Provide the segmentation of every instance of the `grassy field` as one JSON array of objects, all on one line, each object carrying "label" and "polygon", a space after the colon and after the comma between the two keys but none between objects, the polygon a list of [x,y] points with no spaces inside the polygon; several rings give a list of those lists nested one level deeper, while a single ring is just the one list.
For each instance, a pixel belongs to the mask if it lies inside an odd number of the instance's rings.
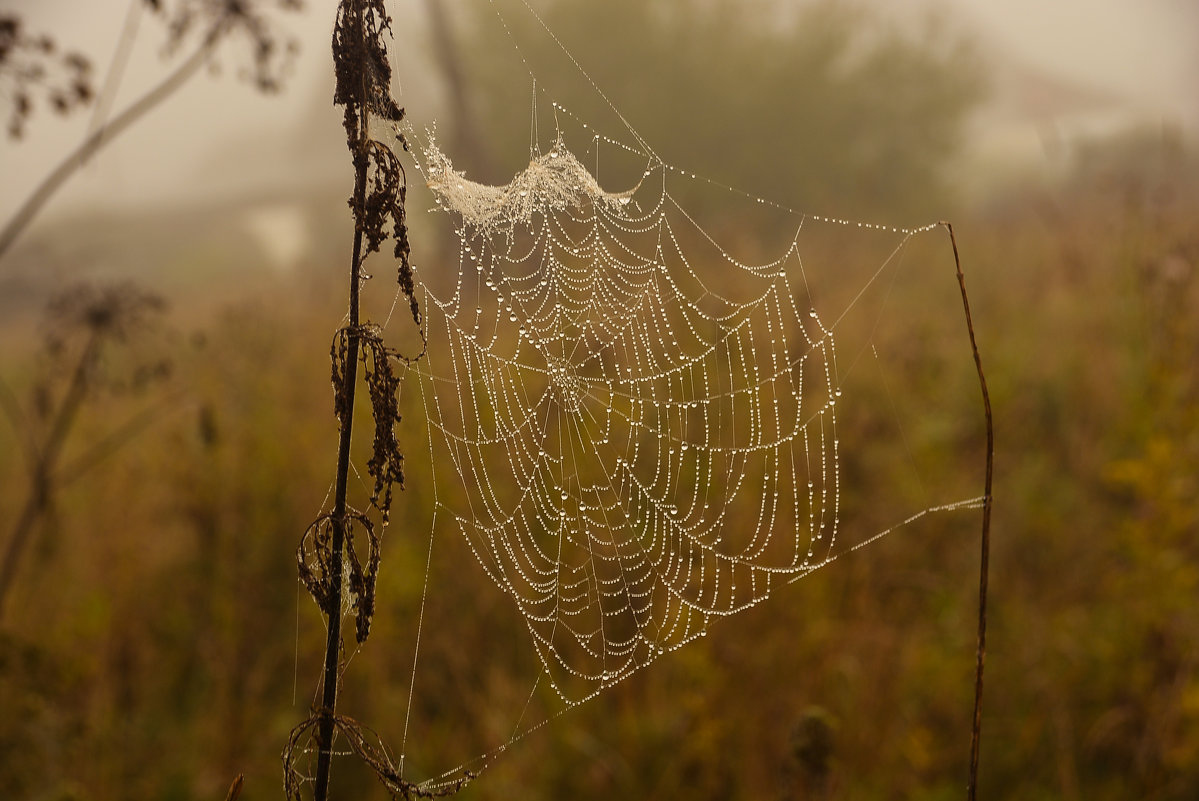
[{"label": "grassy field", "polygon": [[[324,631],[295,578],[294,547],[327,492],[335,432],[325,353],[341,308],[328,254],[343,250],[344,228],[288,275],[251,269],[253,247],[197,231],[193,220],[75,230],[77,253],[32,243],[25,253],[30,303],[92,249],[173,303],[170,312],[104,363],[114,377],[144,361],[169,357],[172,375],[139,391],[99,392],[85,403],[64,454],[64,464],[139,414],[151,422],[100,464],[61,487],[21,563],[0,634],[0,787],[17,799],[220,799],[235,774],[246,774],[245,798],[278,797],[282,743],[311,703]],[[1056,187],[1013,193],[956,221],[996,414],[997,470],[981,796],[996,799],[1193,799],[1199,791],[1199,506],[1199,202],[1194,161],[1153,139],[1088,152],[1074,178]],[[977,525],[973,516],[951,516],[902,531],[798,583],[513,746],[463,798],[959,798],[965,784],[973,676]],[[863,378],[863,398],[876,397],[841,435],[861,445],[846,457],[845,474],[873,494],[847,494],[845,532],[874,531],[933,487],[980,486],[981,421],[944,252],[917,262],[939,264],[944,276],[909,270],[892,300],[919,328],[885,339],[888,386]],[[415,775],[452,767],[508,738],[509,711],[527,696],[531,654],[520,617],[484,577],[455,531],[437,538],[407,759]],[[341,708],[373,725],[396,749],[407,711],[409,666],[424,577],[431,496],[415,463],[408,491],[398,497],[386,545],[374,634],[348,670]],[[48,357],[31,314],[12,314],[3,323],[3,379],[24,409],[35,410],[40,382],[60,393],[71,352]],[[12,522],[29,488],[19,428],[0,425],[0,517]],[[908,453],[896,466],[895,439],[873,436],[900,416],[906,392],[935,394],[944,413],[903,427]],[[419,398],[404,395],[401,433],[410,463],[422,459]],[[348,762],[336,768],[340,797],[381,797],[370,776]],[[153,261],[138,267],[127,242],[152,243]]]}]

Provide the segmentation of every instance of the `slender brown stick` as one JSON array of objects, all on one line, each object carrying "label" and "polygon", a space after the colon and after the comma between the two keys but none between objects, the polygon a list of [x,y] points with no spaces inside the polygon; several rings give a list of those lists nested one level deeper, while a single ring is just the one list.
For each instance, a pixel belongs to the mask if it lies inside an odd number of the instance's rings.
[{"label": "slender brown stick", "polygon": [[238,801],[244,784],[244,776],[239,774],[232,782],[227,794],[225,801]]},{"label": "slender brown stick", "polygon": [[986,463],[981,538],[978,631],[976,666],[975,699],[973,716],[970,769],[968,788],[968,801],[976,801],[981,732],[983,683],[986,646],[987,598],[989,568],[990,524],[992,504],[993,457],[994,450],[993,419],[990,399],[973,325],[964,276],[952,224],[948,222],[942,222],[949,232],[968,331],[984,406],[986,431]]},{"label": "slender brown stick", "polygon": [[[359,355],[359,295],[361,284],[363,229],[361,221],[366,202],[369,161],[366,156],[367,112],[363,108],[358,115],[358,149],[354,155],[355,175],[354,202],[356,223],[350,272],[348,324],[349,332],[343,386],[337,390],[342,398],[337,470],[336,475],[329,574],[330,588],[326,651],[323,672],[323,689],[317,740],[318,752],[314,789],[314,801],[327,801],[335,724],[341,640],[342,565],[347,521],[347,492],[353,424],[354,403]],[[350,26],[359,40],[364,36],[361,7],[350,3]]]},{"label": "slender brown stick", "polygon": [[106,124],[96,129],[48,175],[17,211],[0,232],[0,258],[4,255],[45,204],[64,183],[102,147],[172,94],[203,66],[214,46],[224,31],[224,23],[219,23],[209,33],[200,47],[169,76]]},{"label": "slender brown stick", "polygon": [[[352,438],[354,401],[359,345],[357,333],[350,333],[345,368],[345,381],[341,391],[346,401],[341,418],[332,528],[331,556],[329,569],[330,597],[320,725],[318,729],[318,756],[314,795],[316,801],[326,801],[332,752],[332,744],[339,672],[341,629],[342,568],[345,535],[350,448]],[[350,325],[353,330],[358,326],[358,288],[360,281],[361,232],[355,232],[350,296]],[[365,161],[358,172],[356,195],[362,200],[365,190]]]},{"label": "slender brown stick", "polygon": [[25,416],[15,395],[4,379],[0,375],[0,407],[7,416],[15,434],[21,438],[21,446],[26,459],[28,468],[33,471],[37,462],[37,445],[34,434]]},{"label": "slender brown stick", "polygon": [[12,530],[0,561],[0,621],[3,617],[6,600],[16,574],[16,567],[28,544],[35,524],[50,504],[53,475],[63,444],[86,395],[90,373],[94,369],[101,345],[102,335],[94,330],[84,348],[73,372],[69,387],[55,414],[51,429],[44,442],[34,448],[30,472],[30,488],[26,502]]}]

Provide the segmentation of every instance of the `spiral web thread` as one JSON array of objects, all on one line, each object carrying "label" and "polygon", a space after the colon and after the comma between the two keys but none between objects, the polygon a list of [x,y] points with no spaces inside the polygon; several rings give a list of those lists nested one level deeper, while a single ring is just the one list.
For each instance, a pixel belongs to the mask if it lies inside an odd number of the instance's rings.
[{"label": "spiral web thread", "polygon": [[431,426],[465,491],[461,503],[441,499],[488,574],[518,604],[550,682],[566,704],[579,702],[705,631],[712,617],[732,614],[759,602],[779,580],[809,571],[825,559],[835,539],[839,499],[834,338],[814,311],[800,313],[781,262],[754,268],[732,263],[748,302],[727,297],[693,271],[665,212],[669,196],[658,192],[645,209],[629,195],[605,193],[560,141],[505,188],[471,184],[432,143],[425,153],[426,177],[441,206],[461,217],[462,266],[458,288],[449,298],[427,297],[429,324],[447,337],[449,375],[426,377]]},{"label": "spiral web thread", "polygon": [[[428,336],[428,356],[408,368],[407,381],[416,383],[426,414],[437,529],[448,520],[458,528],[483,570],[521,613],[542,670],[533,687],[550,686],[565,711],[705,633],[713,622],[754,606],[782,587],[931,513],[981,508],[981,497],[929,506],[853,545],[836,547],[842,500],[841,452],[836,417],[842,394],[835,333],[841,317],[826,319],[812,306],[798,242],[806,224],[881,230],[899,237],[894,257],[913,236],[937,227],[898,228],[802,213],[664,163],[620,115],[634,146],[600,134],[555,101],[553,114],[586,130],[597,157],[601,143],[645,164],[640,180],[629,191],[609,192],[568,148],[561,134],[504,187],[471,182],[439,148],[435,136],[406,132],[432,200],[452,221],[459,246],[458,276],[447,285],[416,272]],[[797,233],[775,260],[748,264],[723,247],[672,196],[668,187],[678,178],[704,183],[796,218]],[[508,743],[418,785],[429,793],[450,789],[547,720],[522,724],[523,712]],[[889,256],[858,293],[858,299],[889,265]]]},{"label": "spiral web thread", "polygon": [[[792,284],[792,274],[804,275],[796,235],[780,258],[765,264],[745,264],[718,246],[669,195],[666,178],[678,171],[644,153],[646,167],[636,188],[608,193],[559,138],[506,186],[482,186],[456,171],[431,134],[417,163],[437,206],[453,218],[461,250],[457,279],[447,291],[423,285],[430,355],[413,367],[427,414],[438,516],[454,521],[488,577],[515,603],[529,631],[546,682],[569,709],[706,632],[712,621],[752,607],[776,589],[834,561],[841,505],[837,351],[833,329]],[[978,506],[976,498],[924,510],[900,525],[934,511]],[[715,258],[689,256],[696,240],[714,245]],[[920,231],[893,229],[905,239]]]}]

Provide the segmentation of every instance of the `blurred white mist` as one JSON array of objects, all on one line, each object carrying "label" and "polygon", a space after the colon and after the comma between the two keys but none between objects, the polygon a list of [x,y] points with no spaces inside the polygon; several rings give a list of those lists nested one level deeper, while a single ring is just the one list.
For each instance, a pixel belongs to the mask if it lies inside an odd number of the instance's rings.
[{"label": "blurred white mist", "polygon": [[[983,192],[990,178],[1051,168],[1071,138],[1116,131],[1138,124],[1167,127],[1191,138],[1199,128],[1199,4],[1191,0],[1058,0],[1052,4],[1033,0],[947,0],[897,3],[874,1],[879,14],[920,18],[933,11],[949,19],[950,28],[975,35],[993,68],[993,96],[971,133],[969,154]],[[334,0],[309,0],[305,11],[286,20],[303,48],[285,92],[265,98],[236,78],[237,60],[224,57],[221,75],[202,76],[105,150],[49,204],[39,223],[89,207],[130,210],[162,207],[180,203],[260,202],[274,209],[273,224],[255,223],[257,230],[285,229],[278,202],[298,190],[342,186],[347,178],[338,113],[329,104],[332,81],[328,49]],[[93,60],[101,80],[120,34],[130,0],[0,0],[0,11],[18,11],[31,29],[52,31],[61,46],[85,51]],[[24,141],[0,143],[0,220],[5,218],[88,128],[86,114],[64,119],[42,112],[31,121]],[[442,82],[433,61],[423,0],[390,0],[400,45],[394,55],[404,103],[422,120],[433,118],[439,106]],[[158,52],[163,32],[147,17],[114,109],[119,109],[167,73]]]}]

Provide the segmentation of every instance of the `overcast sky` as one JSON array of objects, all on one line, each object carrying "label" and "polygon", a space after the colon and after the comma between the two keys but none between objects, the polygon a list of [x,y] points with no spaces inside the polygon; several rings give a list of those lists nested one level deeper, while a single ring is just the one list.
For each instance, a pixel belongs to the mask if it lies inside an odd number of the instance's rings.
[{"label": "overcast sky", "polygon": [[1130,97],[1141,97],[1148,108],[1190,119],[1191,125],[1199,121],[1199,4],[1192,0],[1006,0],[943,0],[942,5],[961,12],[1013,55],[1084,83],[1111,88]]},{"label": "overcast sky", "polygon": [[[294,79],[283,95],[265,100],[229,75],[201,77],[103,153],[54,200],[44,216],[50,218],[86,204],[154,205],[195,196],[222,196],[247,187],[277,185],[283,172],[299,180],[306,170],[321,171],[320,165],[264,159],[231,170],[221,156],[249,136],[258,141],[329,134],[337,129],[337,114],[330,109],[328,130],[309,131],[315,106],[329,96],[328,44],[333,0],[307,0],[307,11],[290,21],[303,49]],[[995,60],[1044,72],[1116,99],[1129,113],[1147,122],[1177,124],[1193,136],[1199,128],[1199,3],[1194,0],[928,0],[879,3],[887,12],[921,13],[932,2],[947,10],[964,30],[979,30]],[[0,0],[0,11],[19,11],[31,29],[53,31],[60,44],[89,54],[103,75],[125,20],[130,0]],[[55,163],[87,130],[86,114],[67,120],[39,113],[22,143],[0,142],[0,219],[5,219]],[[144,33],[115,107],[119,108],[164,74],[155,48],[162,35],[153,21],[143,20]],[[397,27],[423,31],[422,1],[390,0]],[[404,101],[414,105],[415,81],[408,80]],[[403,82],[410,54],[397,70]]]}]

